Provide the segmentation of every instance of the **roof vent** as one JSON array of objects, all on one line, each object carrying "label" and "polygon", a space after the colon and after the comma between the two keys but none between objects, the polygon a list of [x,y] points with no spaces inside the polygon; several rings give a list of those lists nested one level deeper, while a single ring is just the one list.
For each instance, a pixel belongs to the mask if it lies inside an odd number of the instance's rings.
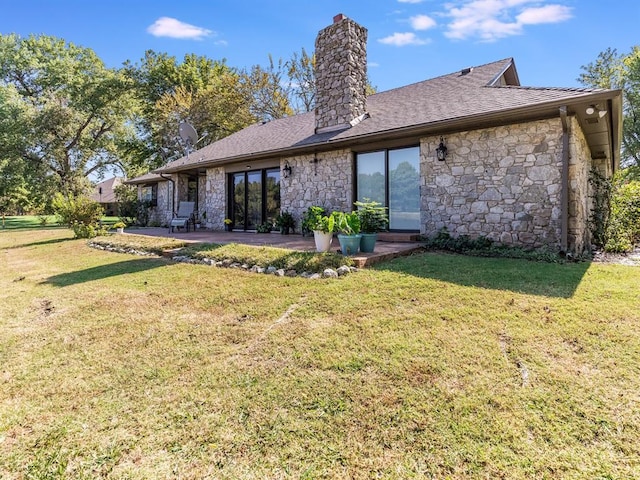
[{"label": "roof vent", "polygon": [[463,76],[469,74],[473,69],[470,67],[466,68],[465,67],[462,71],[461,69],[461,75]]}]

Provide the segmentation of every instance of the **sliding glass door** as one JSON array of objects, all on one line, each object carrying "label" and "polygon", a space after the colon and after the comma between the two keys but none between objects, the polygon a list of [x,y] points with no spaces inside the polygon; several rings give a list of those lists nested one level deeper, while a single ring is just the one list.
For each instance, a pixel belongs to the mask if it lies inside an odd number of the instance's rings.
[{"label": "sliding glass door", "polygon": [[233,222],[233,228],[243,230],[256,230],[258,226],[266,222],[273,223],[280,212],[280,172],[277,168],[234,173],[230,175],[230,217]]}]

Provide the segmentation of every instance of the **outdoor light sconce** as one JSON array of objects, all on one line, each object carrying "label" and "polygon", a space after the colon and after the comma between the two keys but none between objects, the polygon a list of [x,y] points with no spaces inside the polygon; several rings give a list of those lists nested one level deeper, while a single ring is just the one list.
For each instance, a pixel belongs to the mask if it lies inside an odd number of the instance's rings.
[{"label": "outdoor light sconce", "polygon": [[292,172],[292,168],[287,162],[283,168],[283,177],[285,178],[289,178]]},{"label": "outdoor light sconce", "polygon": [[603,118],[607,113],[607,111],[606,110],[602,110],[595,105],[590,105],[592,106],[587,107],[585,111],[586,114],[590,116],[593,115],[597,113],[599,118]]},{"label": "outdoor light sconce", "polygon": [[445,144],[444,143],[443,137],[440,137],[440,141],[439,145],[436,149],[436,155],[438,160],[441,161],[445,161],[445,160],[447,156],[447,148]]}]

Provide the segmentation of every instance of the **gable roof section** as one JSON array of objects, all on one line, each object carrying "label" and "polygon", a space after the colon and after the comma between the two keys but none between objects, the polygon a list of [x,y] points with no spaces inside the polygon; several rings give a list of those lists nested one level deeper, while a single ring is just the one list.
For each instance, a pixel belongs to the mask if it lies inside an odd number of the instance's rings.
[{"label": "gable roof section", "polygon": [[122,179],[118,177],[113,177],[103,181],[96,184],[92,192],[89,197],[94,201],[101,203],[113,203],[117,201],[115,195],[114,188],[122,183]]},{"label": "gable roof section", "polygon": [[315,134],[315,114],[310,112],[250,126],[173,162],[155,171],[165,173],[255,159],[348,147],[380,140],[432,134],[444,134],[451,131],[557,115],[559,106],[575,103],[593,103],[621,95],[619,91],[584,88],[544,88],[519,86],[514,60],[510,58],[372,95],[367,100],[368,117],[352,127],[341,131]]}]

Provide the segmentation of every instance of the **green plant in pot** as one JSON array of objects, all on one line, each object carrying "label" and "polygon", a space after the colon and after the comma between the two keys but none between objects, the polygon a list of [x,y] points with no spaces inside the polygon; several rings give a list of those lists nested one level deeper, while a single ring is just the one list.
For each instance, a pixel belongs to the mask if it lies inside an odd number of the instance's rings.
[{"label": "green plant in pot", "polygon": [[367,253],[374,251],[378,232],[385,231],[388,225],[387,208],[383,206],[378,202],[365,198],[364,201],[358,201],[353,204],[357,207],[356,212],[360,220],[362,237],[359,251]]},{"label": "green plant in pot", "polygon": [[310,236],[316,228],[315,228],[320,218],[326,215],[325,209],[320,206],[311,206],[303,213],[301,225],[302,236]]},{"label": "green plant in pot", "polygon": [[275,223],[277,227],[279,227],[281,234],[288,235],[295,227],[295,220],[293,216],[290,212],[282,211],[276,218]]},{"label": "green plant in pot", "polygon": [[332,212],[332,216],[335,220],[336,230],[339,232],[338,237],[343,255],[352,255],[358,253],[360,246],[361,236],[360,231],[361,227],[359,218],[357,212],[346,213],[344,212]]},{"label": "green plant in pot", "polygon": [[[333,215],[318,215],[315,219],[314,223],[309,225],[313,231],[316,248],[317,252],[327,252],[330,250],[336,223]],[[325,210],[320,207],[314,207],[321,209],[323,214]]]},{"label": "green plant in pot", "polygon": [[123,222],[121,221],[114,223],[113,228],[115,228],[118,234],[119,233],[123,233],[124,229],[126,226],[127,225]]}]

